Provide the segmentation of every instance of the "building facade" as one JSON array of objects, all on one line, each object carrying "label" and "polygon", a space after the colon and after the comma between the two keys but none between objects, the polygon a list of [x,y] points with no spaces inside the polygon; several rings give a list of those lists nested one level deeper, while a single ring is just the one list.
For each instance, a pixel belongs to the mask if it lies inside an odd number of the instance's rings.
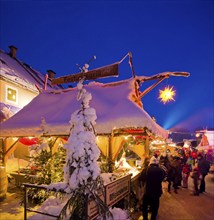
[{"label": "building facade", "polygon": [[62,89],[63,87],[59,85],[55,86],[51,86],[51,79],[54,78],[55,74],[53,71],[49,70],[44,75],[27,64],[19,60],[16,55],[18,49],[14,46],[9,46],[10,49],[8,53],[7,53],[0,49],[0,123],[6,120],[16,113],[31,101],[35,97],[44,90],[49,89]]}]

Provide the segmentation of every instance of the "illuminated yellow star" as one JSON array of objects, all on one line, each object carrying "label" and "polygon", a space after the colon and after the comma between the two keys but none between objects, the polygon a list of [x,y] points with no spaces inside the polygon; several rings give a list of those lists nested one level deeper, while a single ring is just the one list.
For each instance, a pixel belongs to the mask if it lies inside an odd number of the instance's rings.
[{"label": "illuminated yellow star", "polygon": [[175,90],[173,90],[173,86],[171,87],[168,86],[163,89],[165,90],[159,90],[159,97],[157,97],[161,100],[160,101],[164,103],[164,104],[173,100],[174,101],[175,101],[174,98],[175,94]]}]

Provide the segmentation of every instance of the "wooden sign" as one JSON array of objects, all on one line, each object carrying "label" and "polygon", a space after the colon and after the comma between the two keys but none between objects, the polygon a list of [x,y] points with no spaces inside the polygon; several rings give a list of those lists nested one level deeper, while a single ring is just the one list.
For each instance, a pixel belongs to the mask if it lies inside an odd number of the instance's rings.
[{"label": "wooden sign", "polygon": [[108,207],[110,207],[128,195],[130,192],[131,175],[127,175],[127,176],[121,178],[111,183],[106,186],[106,203]]},{"label": "wooden sign", "polygon": [[99,68],[86,72],[79,73],[62,77],[52,79],[51,81],[52,85],[69,83],[72,82],[77,82],[83,77],[85,77],[85,80],[91,80],[99,78],[103,78],[111,76],[118,76],[118,69],[119,63],[115,63],[104,67]]},{"label": "wooden sign", "polygon": [[[87,211],[88,219],[91,220],[92,220],[98,217],[99,215],[99,213],[97,205],[95,201],[93,200],[89,200],[88,202]],[[103,197],[102,193],[100,193],[99,196],[102,201],[104,201],[104,195]]]},{"label": "wooden sign", "polygon": [[[99,196],[102,201],[104,201],[107,206],[110,207],[116,203],[130,194],[131,175],[132,174],[130,174],[126,176],[116,180],[104,186],[105,188],[105,198],[100,192]],[[95,201],[93,200],[89,200],[87,210],[88,219],[91,220],[93,220],[99,216],[99,213],[97,205]]]}]

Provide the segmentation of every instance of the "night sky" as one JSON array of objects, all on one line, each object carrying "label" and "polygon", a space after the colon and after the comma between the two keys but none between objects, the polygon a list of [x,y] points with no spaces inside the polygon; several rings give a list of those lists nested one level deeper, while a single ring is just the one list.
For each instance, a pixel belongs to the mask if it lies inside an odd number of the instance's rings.
[{"label": "night sky", "polygon": [[[12,1],[0,0],[0,48],[7,52],[9,51],[8,46],[13,45],[18,48],[17,57],[37,70],[44,74],[49,68],[56,72],[56,77],[67,75],[80,72],[76,64],[81,66],[89,60],[92,56],[96,55],[96,60],[92,62],[89,69],[93,69],[120,61],[130,50],[133,55],[133,64],[136,75],[148,76],[167,71],[184,71],[190,73],[190,77],[170,77],[156,87],[143,98],[144,108],[150,115],[155,117],[158,123],[166,129],[183,128],[192,131],[196,129],[214,128],[214,0],[165,0],[113,1],[67,1],[62,0],[54,1]],[[176,91],[175,101],[163,105],[158,98],[159,90],[169,85],[173,86]],[[97,81],[102,82],[117,81],[133,77],[126,58],[119,67],[119,78],[98,79]],[[157,81],[143,83],[142,89],[146,88]]]}]

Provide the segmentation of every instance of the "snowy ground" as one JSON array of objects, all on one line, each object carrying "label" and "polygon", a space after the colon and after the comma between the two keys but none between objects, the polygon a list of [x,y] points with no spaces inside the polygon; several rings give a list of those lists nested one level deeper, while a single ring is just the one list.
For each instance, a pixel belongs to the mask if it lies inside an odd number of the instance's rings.
[{"label": "snowy ground", "polygon": [[19,189],[19,188],[9,184],[9,186],[8,191],[6,195],[6,199],[0,202],[0,220],[14,220],[14,219],[18,220],[22,220],[24,216],[23,213],[23,208],[24,207],[20,206],[21,199],[23,198],[22,193]]},{"label": "snowy ground", "polygon": [[[206,193],[202,194],[199,196],[191,196],[192,190],[192,179],[189,179],[189,189],[182,188],[178,190],[178,195],[173,192],[170,195],[166,190],[166,185],[164,182],[163,186],[164,192],[161,198],[160,207],[158,216],[157,220],[213,220],[214,212],[214,174],[209,174],[206,178]],[[10,183],[6,199],[0,202],[0,220],[24,220],[23,207],[24,206],[20,206],[20,202],[22,198],[22,193],[20,189],[11,184]],[[143,220],[140,212],[133,214],[133,220]],[[118,220],[123,220],[121,219],[115,219]]]},{"label": "snowy ground", "polygon": [[[189,178],[189,189],[181,188],[178,190],[178,194],[175,194],[172,190],[172,194],[167,192],[167,187],[166,183],[163,183],[163,188],[164,192],[161,198],[160,202],[160,206],[158,215],[157,220],[214,220],[214,175],[213,173],[206,176],[206,192],[197,196],[190,195],[192,194],[193,186],[192,180],[193,179]],[[143,220],[141,212],[139,212],[134,214],[133,219],[136,220]]]}]

